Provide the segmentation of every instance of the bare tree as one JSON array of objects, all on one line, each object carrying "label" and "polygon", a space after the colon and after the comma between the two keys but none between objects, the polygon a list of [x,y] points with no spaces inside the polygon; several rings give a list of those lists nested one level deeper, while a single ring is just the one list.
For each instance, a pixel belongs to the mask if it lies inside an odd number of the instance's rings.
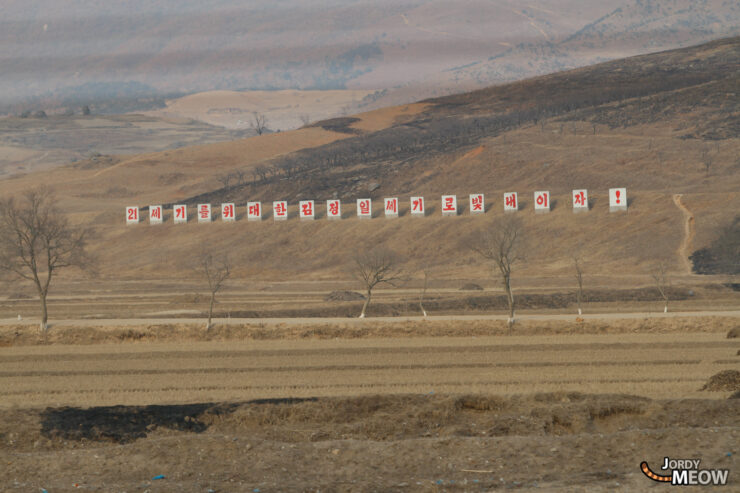
[{"label": "bare tree", "polygon": [[267,176],[269,172],[269,168],[264,165],[257,165],[253,170],[254,181],[258,181],[267,182]]},{"label": "bare tree", "polygon": [[427,313],[423,305],[424,299],[427,291],[429,276],[429,270],[426,266],[422,269],[424,277],[422,289],[420,293],[419,304],[422,313],[424,317],[427,317]]},{"label": "bare tree", "polygon": [[240,186],[244,184],[247,175],[245,171],[240,169],[238,169],[233,172],[233,175],[237,182],[237,185]]},{"label": "bare tree", "polygon": [[48,189],[42,188],[25,192],[23,201],[17,202],[12,198],[0,201],[0,269],[12,277],[32,281],[36,288],[41,306],[40,331],[45,332],[48,328],[47,297],[52,278],[58,270],[69,267],[76,267],[88,270],[92,269],[92,261],[86,250],[86,240],[90,233],[88,229],[71,226],[58,210],[57,201]]},{"label": "bare tree", "polygon": [[575,273],[575,278],[577,282],[577,290],[576,294],[578,310],[578,314],[582,315],[583,288],[583,270],[582,259],[578,255],[574,255],[573,258]]},{"label": "bare tree", "polygon": [[231,271],[231,265],[227,254],[217,256],[208,250],[204,250],[199,253],[198,258],[197,270],[201,277],[207,282],[210,293],[210,300],[208,316],[208,320],[206,326],[206,330],[210,330],[212,326],[212,317],[216,294],[222,287],[225,281],[230,277]]},{"label": "bare tree", "polygon": [[655,268],[651,275],[656,287],[664,302],[664,313],[668,313],[668,303],[669,299],[668,294],[668,289],[670,285],[670,280],[667,274],[666,268],[664,263],[660,262]]},{"label": "bare tree", "polygon": [[311,120],[309,115],[307,114],[301,114],[299,117],[299,118],[302,123],[304,127],[308,125],[309,124]]},{"label": "bare tree", "polygon": [[235,177],[234,173],[228,173],[223,175],[222,175],[217,178],[218,180],[224,188],[229,188],[229,185],[230,187],[232,181]]},{"label": "bare tree", "polygon": [[253,112],[252,116],[252,120],[250,123],[251,128],[255,130],[258,135],[262,135],[267,128],[268,120],[264,114],[256,112]]},{"label": "bare tree", "polygon": [[514,323],[515,303],[511,284],[512,266],[523,258],[523,227],[520,220],[512,216],[505,216],[477,233],[468,244],[472,250],[487,260],[492,261],[500,276],[507,296],[509,311],[508,325],[511,330]]},{"label": "bare tree", "polygon": [[405,280],[398,256],[395,252],[384,248],[376,248],[354,256],[354,272],[355,276],[363,285],[366,291],[366,298],[359,318],[365,318],[366,311],[370,303],[373,288],[379,284],[385,283],[394,286]]},{"label": "bare tree", "polygon": [[702,150],[701,156],[701,160],[704,166],[705,174],[707,176],[709,176],[710,172],[713,162],[713,157],[711,154],[708,146],[705,146]]}]

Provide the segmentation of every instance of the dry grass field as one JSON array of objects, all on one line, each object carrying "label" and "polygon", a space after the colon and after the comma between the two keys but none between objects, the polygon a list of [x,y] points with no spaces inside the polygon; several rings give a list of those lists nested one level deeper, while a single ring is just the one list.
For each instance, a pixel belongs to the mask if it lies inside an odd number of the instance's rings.
[{"label": "dry grass field", "polygon": [[734,468],[736,461],[740,399],[727,399],[739,382],[730,380],[721,391],[701,390],[716,373],[740,368],[740,341],[726,337],[738,318],[600,324],[614,330],[600,330],[594,323],[580,330],[569,324],[523,322],[514,335],[507,334],[504,323],[434,322],[411,324],[372,322],[366,327],[296,326],[217,326],[211,334],[185,326],[137,328],[62,329],[69,337],[35,341],[24,337],[0,350],[0,480],[5,491],[67,490],[108,491],[487,491],[501,489],[560,491],[641,491],[650,484],[638,469],[642,459],[659,465],[665,455],[700,457],[704,467]]},{"label": "dry grass field", "polygon": [[[350,118],[316,123],[298,130],[221,143],[90,161],[0,181],[0,195],[13,194],[44,184],[51,186],[74,221],[95,228],[97,237],[91,248],[99,261],[99,276],[109,281],[188,277],[194,254],[203,243],[232,255],[235,277],[255,281],[308,281],[344,279],[353,254],[378,243],[403,253],[408,270],[418,279],[421,267],[430,267],[436,279],[489,279],[488,270],[466,247],[466,238],[503,216],[502,193],[518,190],[527,243],[527,261],[517,266],[517,276],[560,278],[561,284],[570,283],[572,254],[582,255],[589,275],[611,276],[616,285],[622,276],[648,276],[657,263],[665,262],[672,276],[688,274],[686,254],[707,245],[736,212],[738,177],[735,88],[739,41],[735,38],[703,46],[633,58],[470,93],[360,114]],[[240,222],[197,225],[192,211],[189,225],[173,225],[168,208],[163,226],[124,226],[124,207],[185,202],[192,207],[203,200],[217,205],[228,200],[240,205]],[[627,214],[609,214],[607,192],[613,186],[627,186],[630,207]],[[570,190],[587,187],[592,209],[586,214],[571,213]],[[369,196],[374,199],[376,219],[359,222],[354,215],[354,199]],[[441,218],[439,196],[450,193],[459,195],[460,218]],[[295,220],[298,199],[317,199],[318,219],[312,222]],[[258,166],[270,168],[292,160],[302,167],[291,176],[279,172],[263,180],[253,173]],[[343,200],[345,221],[326,221],[323,201],[336,195]],[[554,207],[548,215],[533,213],[532,192],[549,189]],[[293,219],[279,224],[271,220],[270,201],[288,199]],[[399,196],[402,217],[391,221],[381,219],[382,197]],[[419,220],[408,215],[408,196],[419,194],[426,197],[428,217]],[[468,193],[486,193],[487,214],[472,218],[467,209]],[[248,199],[265,202],[265,221],[247,223],[243,217]],[[218,179],[237,170],[244,172],[245,182],[226,186]],[[689,236],[685,225],[693,215],[693,230]]]},{"label": "dry grass field", "polygon": [[625,393],[655,398],[705,398],[699,390],[709,377],[724,369],[737,369],[740,364],[737,354],[740,344],[728,341],[724,332],[596,334],[573,333],[557,335],[375,338],[323,340],[267,340],[157,343],[147,340],[146,331],[137,344],[135,328],[130,337],[115,345],[59,346],[17,346],[4,349],[0,358],[0,394],[4,407],[89,406],[175,404],[297,397],[318,397],[398,393],[474,393],[504,395],[535,392]]},{"label": "dry grass field", "polygon": [[253,119],[253,111],[266,116],[268,129],[285,131],[299,128],[307,123],[302,117],[311,122],[332,118],[356,108],[363,98],[375,92],[370,90],[278,90],[276,91],[206,91],[167,101],[166,108],[149,111],[148,114],[160,117],[172,117],[187,118],[231,129],[249,129]]}]

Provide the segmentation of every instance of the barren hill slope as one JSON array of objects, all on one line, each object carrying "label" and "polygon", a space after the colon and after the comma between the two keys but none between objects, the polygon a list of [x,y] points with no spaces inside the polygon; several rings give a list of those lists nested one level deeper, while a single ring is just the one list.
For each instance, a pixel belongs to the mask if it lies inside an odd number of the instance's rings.
[{"label": "barren hill slope", "polygon": [[[518,267],[519,273],[537,277],[570,276],[572,253],[580,253],[599,274],[615,277],[646,274],[658,261],[668,262],[673,272],[685,274],[685,214],[674,202],[673,194],[682,193],[682,202],[695,216],[696,234],[691,244],[695,249],[710,241],[716,227],[737,213],[740,185],[740,102],[736,93],[740,83],[740,37],[685,49],[631,58],[460,95],[322,122],[301,130],[123,159],[111,166],[87,163],[0,183],[0,194],[43,183],[53,183],[65,207],[100,231],[94,248],[101,261],[101,275],[114,278],[152,278],[190,275],[188,264],[197,248],[206,244],[232,253],[238,275],[269,280],[346,278],[352,254],[380,243],[404,253],[410,271],[431,265],[437,277],[480,278],[490,274],[465,246],[465,238],[503,215],[502,193],[519,191],[528,242],[527,260]],[[243,216],[245,201],[289,199],[293,215],[297,199],[316,199],[319,213],[317,221],[249,222],[198,224],[174,225],[167,210],[164,226],[124,226],[124,206],[160,203],[238,202]],[[387,196],[399,196],[402,206],[399,220],[356,220],[353,200],[363,197],[375,198],[376,215],[380,215],[379,202]],[[609,214],[607,188],[626,185],[632,203],[627,214]],[[571,213],[570,190],[588,187],[593,209],[584,215]],[[551,190],[554,206],[550,214],[534,215],[531,193],[536,190]],[[458,218],[440,217],[439,196],[457,193],[462,212]],[[467,208],[468,193],[486,193],[488,214],[470,218]],[[346,220],[326,221],[322,200],[342,198]],[[428,217],[420,219],[408,215],[408,196],[419,194],[427,197]],[[235,170],[243,171],[246,182],[223,187],[217,178]]]}]

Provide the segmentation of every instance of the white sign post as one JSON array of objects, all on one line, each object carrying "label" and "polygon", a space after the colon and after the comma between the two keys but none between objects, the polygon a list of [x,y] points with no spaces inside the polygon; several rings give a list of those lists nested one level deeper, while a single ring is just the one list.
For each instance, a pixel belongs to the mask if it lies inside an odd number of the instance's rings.
[{"label": "white sign post", "polygon": [[139,224],[139,208],[134,206],[126,207],[126,225]]},{"label": "white sign post", "polygon": [[149,207],[149,219],[150,225],[162,224],[163,220],[163,210],[161,205],[153,205]]},{"label": "white sign post", "polygon": [[262,215],[261,202],[247,202],[247,217],[248,221],[262,221]]},{"label": "white sign post", "polygon": [[425,213],[424,198],[422,197],[410,197],[410,211],[412,217],[424,217]]},{"label": "white sign post", "polygon": [[300,217],[301,220],[314,220],[315,215],[314,200],[306,200],[304,201],[300,201],[299,205]]},{"label": "white sign post", "polygon": [[534,193],[534,208],[536,213],[550,213],[550,198],[549,191],[538,191]]},{"label": "white sign post", "polygon": [[222,221],[227,222],[234,222],[236,219],[236,209],[234,203],[221,203],[221,217]]},{"label": "white sign post", "polygon": [[274,221],[280,221],[288,219],[288,212],[287,201],[273,201],[273,213]]},{"label": "white sign post", "polygon": [[504,193],[504,212],[514,212],[518,211],[518,206],[519,206],[518,202],[517,193],[515,192],[511,192],[507,193]]},{"label": "white sign post", "polygon": [[327,218],[333,220],[337,220],[342,218],[341,213],[341,204],[340,200],[336,199],[326,200]]},{"label": "white sign post", "polygon": [[470,206],[470,214],[481,214],[485,213],[485,209],[484,194],[472,194],[469,196]]},{"label": "white sign post", "polygon": [[211,204],[198,204],[198,223],[210,223],[212,219],[211,208]]},{"label": "white sign post", "polygon": [[187,205],[174,205],[173,208],[173,213],[174,223],[177,224],[183,223],[187,223]]},{"label": "white sign post", "polygon": [[367,198],[368,199],[357,199],[357,217],[360,218],[368,219],[372,218],[372,203],[371,199]]},{"label": "white sign post", "polygon": [[457,206],[456,195],[443,195],[441,199],[442,199],[442,216],[457,216]]},{"label": "white sign post", "polygon": [[573,213],[586,212],[589,210],[588,194],[586,189],[572,190]]},{"label": "white sign post", "polygon": [[628,204],[627,201],[627,195],[626,188],[613,188],[609,190],[610,212],[614,212],[627,211]]},{"label": "white sign post", "polygon": [[387,219],[392,218],[397,218],[399,215],[399,209],[398,205],[399,203],[398,198],[384,198],[384,206],[385,216]]}]

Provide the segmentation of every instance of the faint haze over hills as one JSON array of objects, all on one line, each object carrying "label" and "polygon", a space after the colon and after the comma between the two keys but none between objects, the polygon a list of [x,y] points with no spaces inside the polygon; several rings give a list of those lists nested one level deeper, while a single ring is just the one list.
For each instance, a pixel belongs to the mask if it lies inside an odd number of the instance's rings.
[{"label": "faint haze over hills", "polygon": [[260,90],[289,89],[357,89],[379,91],[362,102],[367,108],[453,93],[631,55],[696,44],[708,40],[740,34],[740,4],[735,0],[617,0],[609,2],[587,2],[572,0],[491,1],[393,0],[326,0],[265,2],[152,0],[98,1],[4,0],[0,25],[0,112],[14,112],[31,107],[59,107],[107,102],[109,111],[145,108],[161,105],[163,97],[217,89]]}]

